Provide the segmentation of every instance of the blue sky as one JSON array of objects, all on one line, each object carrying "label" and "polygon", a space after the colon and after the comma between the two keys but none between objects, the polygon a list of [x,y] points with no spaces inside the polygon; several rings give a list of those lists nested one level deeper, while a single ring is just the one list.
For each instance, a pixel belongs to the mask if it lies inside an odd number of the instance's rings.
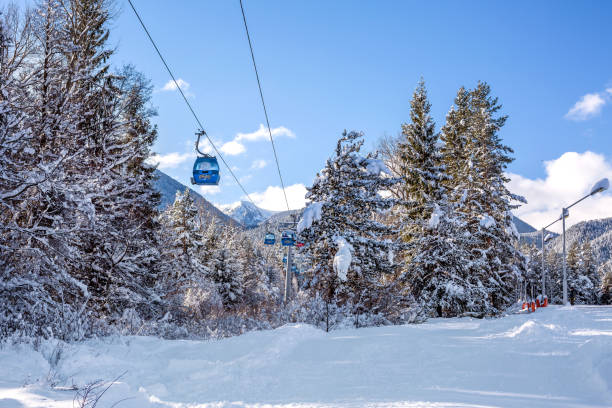
[{"label": "blue sky", "polygon": [[[402,122],[408,121],[409,98],[421,75],[425,78],[439,129],[459,86],[473,87],[478,80],[488,81],[510,118],[501,135],[515,151],[515,161],[508,169],[513,176],[511,187],[531,202],[517,213],[536,226],[558,215],[562,204],[585,192],[598,177],[612,176],[612,55],[609,44],[612,34],[612,3],[607,1],[420,2],[414,1],[244,1],[272,127],[276,132],[281,169],[294,206],[302,202],[303,186],[310,185],[317,171],[322,168],[343,128],[364,131],[368,150],[385,134],[397,135]],[[220,146],[226,145],[226,158],[257,202],[268,209],[283,209],[270,143],[255,133],[265,121],[252,68],[238,0],[132,0],[177,76],[187,83],[191,101],[209,133]],[[111,44],[117,47],[114,64],[131,63],[151,79],[156,88],[153,101],[160,114],[155,120],[161,133],[154,149],[160,154],[162,170],[187,185],[189,179],[196,125],[176,91],[162,89],[170,79],[125,0],[117,0],[118,15],[112,26]],[[572,223],[587,218],[612,216],[612,196],[608,194],[591,200],[571,215]],[[220,187],[204,189],[203,194],[214,203],[230,203],[240,199],[243,194],[224,170]]]}]

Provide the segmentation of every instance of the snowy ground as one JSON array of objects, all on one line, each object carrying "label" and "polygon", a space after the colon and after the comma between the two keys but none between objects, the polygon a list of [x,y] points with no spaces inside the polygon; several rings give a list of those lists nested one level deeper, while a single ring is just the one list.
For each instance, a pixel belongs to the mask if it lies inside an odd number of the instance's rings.
[{"label": "snowy ground", "polygon": [[0,352],[0,408],[42,407],[73,407],[74,392],[60,387],[80,386],[97,379],[110,380],[126,372],[99,401],[97,408],[168,407],[174,408],[219,407],[512,407],[612,407],[612,307],[550,307],[529,315],[516,315],[490,320],[460,319],[438,319],[419,325],[336,331],[328,334],[305,325],[289,325],[273,331],[257,332],[216,342],[168,341],[144,337],[131,337],[92,341],[63,347],[55,369],[50,368],[49,359],[59,349],[45,343],[37,353],[29,346],[4,347]]}]

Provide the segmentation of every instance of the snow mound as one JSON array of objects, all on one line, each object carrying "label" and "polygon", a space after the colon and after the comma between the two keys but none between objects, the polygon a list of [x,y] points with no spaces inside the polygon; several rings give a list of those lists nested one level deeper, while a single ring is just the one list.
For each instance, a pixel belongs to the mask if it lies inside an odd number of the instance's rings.
[{"label": "snow mound", "polygon": [[335,273],[337,274],[341,281],[347,281],[347,276],[348,270],[352,261],[352,257],[351,252],[353,249],[351,245],[347,242],[345,238],[341,237],[334,237],[334,243],[338,246],[338,250],[335,256],[334,255],[333,265]]},{"label": "snow mound", "polygon": [[322,214],[322,208],[325,202],[313,202],[305,209],[299,222],[297,226],[297,233],[299,234],[305,230],[310,228],[315,221],[320,221]]},{"label": "snow mound", "polygon": [[543,336],[550,332],[558,329],[558,326],[554,324],[545,324],[537,322],[533,320],[527,320],[526,322],[507,331],[497,336],[500,337],[510,338],[523,337],[531,337],[538,338]]}]

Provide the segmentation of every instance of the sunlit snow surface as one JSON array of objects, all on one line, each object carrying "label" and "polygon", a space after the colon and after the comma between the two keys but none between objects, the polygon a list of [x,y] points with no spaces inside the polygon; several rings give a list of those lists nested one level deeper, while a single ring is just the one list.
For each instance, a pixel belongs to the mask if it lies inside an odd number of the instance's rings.
[{"label": "sunlit snow surface", "polygon": [[50,386],[79,386],[96,379],[109,380],[127,372],[100,400],[97,407],[106,408],[121,400],[119,408],[152,407],[192,408],[207,407],[317,407],[611,407],[612,400],[612,307],[549,307],[528,315],[512,315],[499,319],[436,319],[420,325],[340,330],[327,333],[306,325],[289,325],[273,331],[256,332],[220,341],[169,341],[146,337],[128,337],[92,341],[64,347],[56,370],[51,370],[46,357],[54,351],[53,344],[43,344],[38,353],[29,346],[4,346],[0,352],[0,408],[49,407],[72,408],[74,391],[53,390]]}]

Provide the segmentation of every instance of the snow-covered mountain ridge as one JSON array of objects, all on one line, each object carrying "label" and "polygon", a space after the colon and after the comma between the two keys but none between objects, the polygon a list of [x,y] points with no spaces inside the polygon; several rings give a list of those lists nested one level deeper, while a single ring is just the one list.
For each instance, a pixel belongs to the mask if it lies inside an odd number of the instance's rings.
[{"label": "snow-covered mountain ridge", "polygon": [[278,212],[266,210],[256,206],[251,202],[243,200],[239,202],[227,205],[220,205],[218,207],[222,212],[247,228],[255,228]]},{"label": "snow-covered mountain ridge", "polygon": [[[602,264],[612,259],[612,217],[601,219],[584,221],[574,225],[566,230],[566,248],[568,248],[575,242],[582,243],[589,241],[598,263]],[[552,241],[549,247],[558,252],[562,252],[562,238],[559,236]]]},{"label": "snow-covered mountain ridge", "polygon": [[202,207],[207,212],[210,217],[213,217],[224,224],[235,224],[235,221],[230,217],[225,214],[194,190],[186,186],[159,170],[155,170],[155,174],[157,178],[154,187],[160,192],[160,203],[158,207],[160,210],[164,210],[170,205],[174,203],[175,197],[178,191],[183,192],[187,189],[189,189],[190,193],[197,205]]}]

